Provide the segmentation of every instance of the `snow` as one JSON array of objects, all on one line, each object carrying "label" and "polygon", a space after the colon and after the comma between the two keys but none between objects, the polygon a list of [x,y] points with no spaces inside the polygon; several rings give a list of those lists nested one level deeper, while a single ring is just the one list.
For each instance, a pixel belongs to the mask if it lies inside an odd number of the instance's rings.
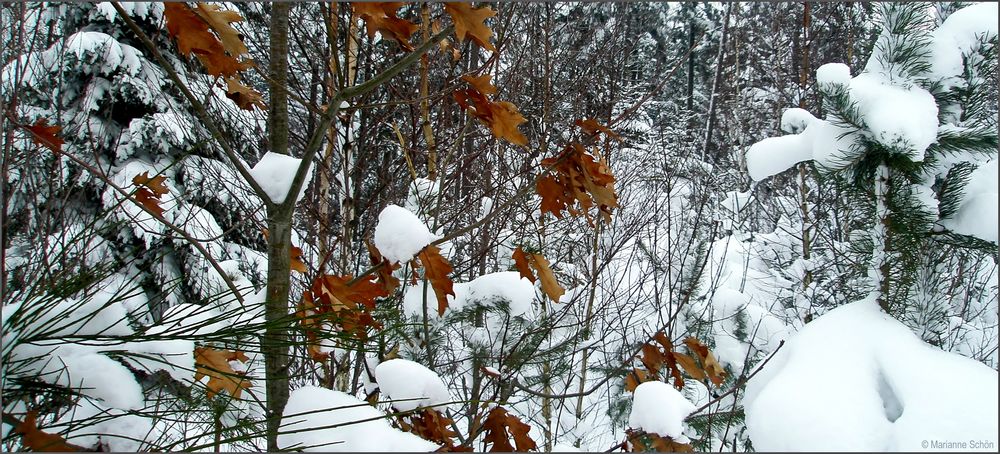
[{"label": "snow", "polygon": [[379,251],[390,263],[407,262],[429,244],[438,239],[439,237],[431,233],[427,227],[414,213],[407,209],[396,205],[390,204],[383,209],[379,215],[378,222],[374,234],[374,244]]},{"label": "snow", "polygon": [[362,400],[344,393],[314,386],[306,386],[292,391],[284,410],[277,444],[283,449],[301,449],[307,451],[341,452],[414,451],[426,452],[438,449],[437,445],[411,434],[392,428],[387,421],[388,416]]},{"label": "snow", "polygon": [[658,381],[650,381],[642,383],[636,387],[628,423],[629,427],[664,436],[668,436],[679,442],[686,442],[688,438],[683,435],[684,425],[682,421],[697,408],[671,385]]},{"label": "snow", "polygon": [[95,446],[100,442],[106,443],[111,452],[136,452],[148,450],[150,446],[143,441],[154,438],[150,436],[153,431],[152,419],[128,413],[118,409],[105,407],[87,399],[82,399],[59,419],[57,423],[67,425],[69,429],[65,437],[68,442],[85,447]]},{"label": "snow", "polygon": [[962,56],[974,52],[982,40],[987,40],[997,36],[998,32],[998,7],[996,2],[984,2],[965,7],[951,14],[932,35],[932,40],[930,60],[932,74],[939,79],[945,79],[960,76],[963,70]]},{"label": "snow", "polygon": [[822,450],[845,451],[925,450],[924,440],[958,441],[979,440],[992,441],[994,449],[998,438],[998,376],[996,371],[976,361],[957,354],[944,352],[923,342],[905,326],[882,312],[871,298],[834,309],[814,320],[793,336],[768,364],[748,384],[744,400],[747,428],[755,449],[762,451],[807,451]]},{"label": "snow", "polygon": [[[867,128],[862,132],[854,132],[830,121],[816,119],[802,109],[789,109],[782,117],[782,129],[801,133],[763,139],[752,145],[746,153],[747,170],[753,180],[759,181],[782,172],[801,162],[812,159],[825,168],[838,169],[847,164],[855,153],[854,144],[860,134],[864,134],[886,147],[906,155],[914,162],[923,161],[926,149],[937,140],[938,122],[937,103],[929,92],[917,86],[903,87],[889,83],[882,74],[865,72],[846,82],[848,94],[857,107],[860,118]],[[839,66],[824,65],[824,79],[841,82],[843,74]]]},{"label": "snow", "polygon": [[[454,283],[453,288],[455,296],[449,298],[449,309],[455,311],[474,306],[494,306],[498,304],[508,304],[510,316],[523,316],[532,312],[532,306],[536,296],[535,286],[528,280],[520,276],[519,272],[513,271],[506,271],[494,273],[486,274],[466,283]],[[404,295],[403,309],[406,314],[413,316],[422,316],[423,312],[421,307],[424,302],[421,290],[425,285],[421,284],[409,287]],[[425,290],[429,316],[436,316],[436,297],[429,283]]]},{"label": "snow", "polygon": [[[294,177],[302,160],[291,156],[271,152],[267,152],[249,172],[254,179],[274,203],[283,203],[291,187]],[[309,171],[296,201],[301,200],[304,196],[313,172],[311,164]]]},{"label": "snow", "polygon": [[998,243],[998,206],[1000,202],[998,195],[998,166],[997,161],[993,160],[976,168],[971,174],[965,190],[963,200],[957,212],[950,218],[943,221],[944,225],[954,232],[979,238],[983,240]]},{"label": "snow", "polygon": [[747,170],[752,180],[759,181],[782,172],[801,162],[812,159],[813,155],[812,147],[805,134],[797,134],[766,138],[752,145],[746,153]]},{"label": "snow", "polygon": [[447,388],[437,374],[419,363],[404,359],[391,359],[378,365],[375,370],[376,381],[383,395],[391,402],[393,407],[401,411],[409,411],[421,407],[430,407],[446,403],[452,400]]},{"label": "snow", "polygon": [[816,79],[818,84],[847,85],[851,80],[851,73],[850,69],[846,64],[840,63],[827,63],[819,67],[816,72]]},{"label": "snow", "polygon": [[817,120],[813,115],[804,109],[798,108],[788,108],[783,112],[781,120],[781,129],[786,132],[796,134],[804,131],[807,126]]},{"label": "snow", "polygon": [[934,97],[926,90],[915,85],[907,88],[891,83],[880,74],[872,73],[863,73],[851,80],[849,85],[851,99],[856,103],[863,120],[873,138],[885,147],[902,152],[915,162],[923,161],[925,150],[936,141],[938,125],[938,108]]}]

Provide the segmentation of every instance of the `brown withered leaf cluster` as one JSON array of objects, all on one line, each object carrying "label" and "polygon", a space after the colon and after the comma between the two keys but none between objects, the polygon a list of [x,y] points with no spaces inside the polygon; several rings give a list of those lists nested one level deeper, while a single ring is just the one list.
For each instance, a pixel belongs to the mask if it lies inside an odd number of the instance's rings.
[{"label": "brown withered leaf cluster", "polygon": [[43,118],[36,121],[35,125],[26,125],[22,127],[30,132],[32,141],[37,144],[45,147],[57,153],[61,151],[64,141],[59,135],[62,127],[57,125],[49,126],[46,119]]},{"label": "brown withered leaf cluster", "polygon": [[395,41],[406,51],[414,51],[413,47],[409,40],[418,27],[416,24],[397,16],[397,10],[403,6],[404,2],[351,2],[354,15],[364,20],[368,37],[373,39],[376,33],[381,33],[383,38]]},{"label": "brown withered leaf cluster", "polygon": [[134,196],[137,201],[149,210],[162,217],[164,211],[160,204],[162,196],[168,194],[169,190],[165,184],[165,176],[161,175],[150,177],[146,171],[133,177],[132,184],[138,188],[134,192]]},{"label": "brown withered leaf cluster", "polygon": [[[575,141],[568,144],[558,156],[544,159],[541,164],[552,172],[537,179],[536,190],[541,197],[541,211],[562,218],[564,210],[574,217],[583,214],[592,226],[593,221],[589,214],[591,209],[596,206],[606,222],[610,222],[611,211],[618,206],[617,196],[614,185],[615,180],[605,159],[600,156],[596,147],[589,151],[583,144]],[[585,132],[592,131],[609,134],[600,128],[608,129],[594,122],[582,121],[578,123]]]},{"label": "brown withered leaf cluster", "polygon": [[514,251],[512,257],[519,272],[521,277],[529,279],[532,283],[536,282],[536,274],[541,283],[541,289],[553,302],[558,303],[560,298],[565,292],[558,282],[550,267],[550,263],[541,254],[535,253],[527,253],[519,246]]},{"label": "brown withered leaf cluster", "polygon": [[642,346],[639,356],[643,369],[635,368],[625,377],[625,389],[631,392],[641,383],[648,381],[661,380],[661,371],[665,370],[669,377],[673,378],[673,385],[680,390],[684,385],[683,372],[693,379],[701,381],[708,379],[717,386],[721,384],[725,377],[725,372],[709,350],[702,342],[693,337],[689,337],[684,340],[685,345],[698,359],[690,355],[675,351],[669,338],[662,332],[657,332],[652,341]]},{"label": "brown withered leaf cluster", "polygon": [[679,443],[675,441],[668,436],[661,436],[656,434],[633,429],[626,430],[627,450],[633,452],[693,452],[692,446],[687,443]]},{"label": "brown withered leaf cluster", "polygon": [[489,97],[497,92],[496,88],[490,81],[491,75],[485,74],[481,76],[466,75],[461,78],[470,84],[470,88],[453,91],[454,98],[458,104],[485,125],[489,127],[493,135],[498,138],[504,139],[516,145],[524,146],[528,144],[527,137],[517,129],[519,125],[527,121],[517,109],[515,105],[509,102],[493,100]]},{"label": "brown withered leaf cluster", "polygon": [[[501,407],[496,407],[488,413],[483,423],[483,428],[485,432],[484,442],[490,444],[489,452],[524,452],[537,449],[536,443],[528,434],[531,427]],[[514,442],[512,446],[511,439]]]},{"label": "brown withered leaf cluster", "polygon": [[589,211],[596,205],[601,215],[609,222],[612,209],[617,207],[617,195],[614,188],[615,179],[603,158],[595,158],[594,154],[588,153],[582,145],[574,142],[567,147],[560,156],[543,160],[542,165],[552,168],[553,174],[542,176],[536,184],[536,189],[541,198],[541,211],[553,214],[560,219],[564,210],[574,217],[583,214],[592,223]]},{"label": "brown withered leaf cluster", "polygon": [[243,21],[243,17],[236,11],[224,10],[217,5],[199,2],[194,9],[184,2],[165,2],[164,15],[169,36],[175,40],[181,53],[188,56],[194,56],[204,67],[209,75],[224,78],[227,96],[235,102],[241,109],[252,110],[256,107],[265,110],[262,94],[243,84],[239,73],[253,66],[252,60],[245,58],[249,52],[239,33],[231,24],[237,22]]},{"label": "brown withered leaf cluster", "polygon": [[371,313],[375,308],[377,298],[388,296],[383,285],[371,279],[361,279],[348,286],[353,279],[352,275],[324,275],[316,278],[310,289],[303,293],[303,297],[297,308],[296,314],[305,332],[308,349],[312,358],[317,361],[326,361],[328,354],[321,351],[319,335],[323,329],[323,324],[328,321],[339,331],[355,339],[362,340],[367,339],[369,329],[381,329],[381,324],[374,320]]},{"label": "brown withered leaf cluster", "polygon": [[705,375],[711,382],[717,386],[722,384],[726,377],[726,373],[724,369],[711,352],[706,345],[696,338],[692,337],[688,337],[683,341],[690,351],[697,356]]},{"label": "brown withered leaf cluster", "polygon": [[398,417],[397,421],[403,431],[410,432],[424,439],[443,446],[438,452],[471,452],[471,448],[461,446],[456,444],[454,438],[457,434],[452,428],[453,420],[443,415],[438,410],[427,408],[413,414]]},{"label": "brown withered leaf cluster", "polygon": [[245,373],[235,371],[230,364],[230,361],[248,362],[249,358],[241,351],[220,350],[207,347],[196,347],[194,353],[196,371],[195,380],[199,380],[208,375],[207,396],[211,398],[221,391],[226,389],[233,398],[239,398],[243,389],[250,388],[252,384],[249,379],[244,378]]}]

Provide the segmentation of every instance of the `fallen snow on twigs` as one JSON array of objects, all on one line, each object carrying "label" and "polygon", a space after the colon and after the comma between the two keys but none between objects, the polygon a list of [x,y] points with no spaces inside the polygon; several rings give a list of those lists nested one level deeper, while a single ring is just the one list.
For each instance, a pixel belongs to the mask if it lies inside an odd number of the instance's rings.
[{"label": "fallen snow on twigs", "polygon": [[401,411],[409,411],[421,407],[427,407],[442,404],[451,400],[448,390],[438,375],[426,367],[418,363],[403,359],[392,359],[379,364],[375,370],[376,381],[382,393],[387,399],[392,401],[392,406]]},{"label": "fallen snow on twigs", "polygon": [[374,244],[381,254],[392,263],[409,261],[426,246],[439,238],[430,232],[426,225],[413,213],[405,208],[395,205],[387,205],[379,215],[379,219],[374,234]]},{"label": "fallen snow on twigs", "polygon": [[425,452],[435,450],[440,447],[412,434],[403,432],[390,426],[386,415],[366,402],[344,393],[314,386],[308,386],[293,390],[284,410],[277,444],[283,449],[332,452],[419,451]]}]

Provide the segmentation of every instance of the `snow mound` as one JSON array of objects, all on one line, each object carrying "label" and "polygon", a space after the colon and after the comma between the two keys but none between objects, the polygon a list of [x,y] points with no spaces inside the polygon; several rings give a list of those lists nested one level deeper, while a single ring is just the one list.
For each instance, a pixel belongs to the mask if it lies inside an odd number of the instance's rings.
[{"label": "snow mound", "polygon": [[850,69],[846,64],[840,63],[828,63],[819,67],[816,72],[816,79],[818,84],[828,84],[845,85],[849,83],[851,79],[851,74]]},{"label": "snow mound", "polygon": [[791,338],[784,347],[748,384],[745,400],[746,424],[755,449],[762,451],[887,451],[926,451],[925,441],[961,441],[974,448],[970,440],[988,441],[995,448],[998,438],[998,373],[987,366],[960,355],[942,351],[923,342],[904,325],[883,313],[870,298],[834,309],[808,324]]},{"label": "snow mound", "polygon": [[668,436],[681,443],[689,441],[683,434],[684,425],[683,420],[697,408],[672,386],[666,383],[657,381],[650,381],[638,385],[635,390],[631,412],[629,418],[629,427],[664,436]]},{"label": "snow mound", "polygon": [[[290,189],[301,160],[290,156],[272,152],[267,152],[249,172],[254,179],[274,203],[283,203]],[[310,166],[309,173],[296,200],[300,200],[304,197],[306,188],[312,176],[312,166]]]},{"label": "snow mound", "polygon": [[392,359],[379,364],[375,370],[375,377],[381,391],[388,399],[393,401],[392,406],[401,411],[409,411],[421,407],[428,407],[446,403],[451,400],[448,390],[438,375],[426,367],[418,363],[403,359]]},{"label": "snow mound", "polygon": [[337,452],[418,451],[426,452],[438,449],[437,445],[409,433],[403,432],[389,426],[386,415],[366,402],[344,393],[314,386],[308,386],[293,390],[284,410],[277,444],[283,449],[301,449],[307,451]]},{"label": "snow mound", "polygon": [[996,160],[977,167],[970,175],[963,200],[958,210],[951,218],[944,220],[943,224],[954,232],[979,238],[983,240],[998,243],[998,206],[1000,202],[998,195],[998,165]]},{"label": "snow mound", "polygon": [[439,238],[430,232],[426,225],[411,211],[399,206],[390,204],[383,209],[379,215],[379,220],[374,233],[374,242],[376,247],[383,256],[392,263],[409,261],[426,246]]}]

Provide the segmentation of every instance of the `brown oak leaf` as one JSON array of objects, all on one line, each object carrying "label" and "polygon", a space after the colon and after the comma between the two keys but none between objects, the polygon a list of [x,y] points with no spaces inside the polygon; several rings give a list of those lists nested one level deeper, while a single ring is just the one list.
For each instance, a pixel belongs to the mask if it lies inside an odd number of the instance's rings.
[{"label": "brown oak leaf", "polygon": [[57,125],[49,126],[46,119],[43,118],[36,121],[35,125],[28,125],[23,127],[31,133],[31,140],[35,143],[50,149],[55,152],[60,152],[65,141],[57,135],[61,132],[61,127]]},{"label": "brown oak leaf", "polygon": [[404,19],[398,17],[396,11],[405,4],[401,2],[352,2],[351,5],[355,15],[364,20],[369,38],[373,38],[377,32],[382,34],[383,38],[393,40],[400,44],[406,51],[413,51],[414,49],[409,40],[413,33],[417,30],[418,26]]},{"label": "brown oak leaf", "polygon": [[416,256],[419,263],[425,270],[424,275],[431,284],[436,296],[438,305],[438,314],[443,315],[448,306],[447,296],[450,295],[454,297],[453,282],[448,276],[453,270],[452,266],[444,257],[440,255],[440,251],[435,245],[428,245]]},{"label": "brown oak leaf", "polygon": [[226,389],[233,398],[239,398],[243,389],[251,388],[252,384],[243,373],[237,373],[228,362],[237,360],[243,363],[249,362],[249,358],[241,351],[219,350],[206,347],[196,347],[194,353],[196,370],[195,379],[197,381],[208,375],[207,396],[211,398],[221,391]]},{"label": "brown oak leaf", "polygon": [[445,11],[451,16],[455,26],[455,33],[460,43],[467,38],[472,39],[476,44],[485,49],[496,52],[496,49],[489,40],[493,33],[491,29],[483,23],[487,18],[495,16],[497,13],[487,6],[477,8],[473,8],[471,3],[461,2],[446,2],[444,6]]}]

